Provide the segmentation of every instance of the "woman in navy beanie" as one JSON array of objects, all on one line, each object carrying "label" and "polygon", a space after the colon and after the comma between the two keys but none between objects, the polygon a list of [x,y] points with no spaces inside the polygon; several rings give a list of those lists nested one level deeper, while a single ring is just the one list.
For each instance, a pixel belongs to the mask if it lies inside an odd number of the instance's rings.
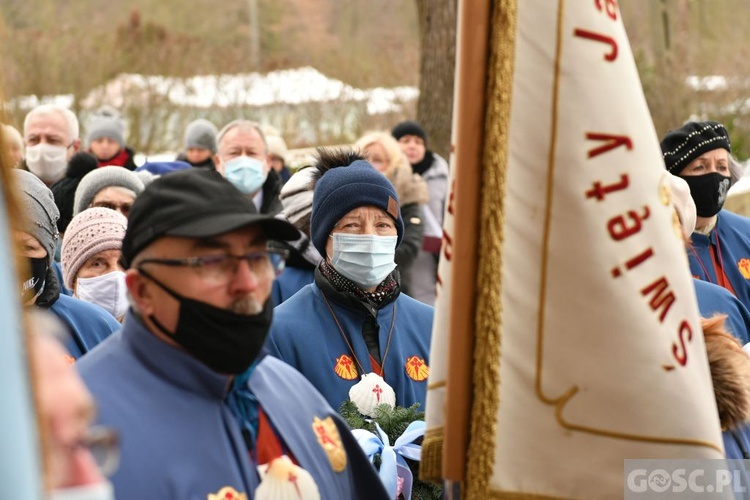
[{"label": "woman in navy beanie", "polygon": [[405,406],[425,402],[433,308],[423,304],[400,292],[400,277],[394,258],[395,251],[403,236],[404,227],[396,191],[387,178],[353,151],[320,149],[318,159],[310,222],[310,239],[323,258],[315,270],[315,281],[277,307],[267,346],[272,354],[290,364],[306,376],[336,409],[350,397],[359,405],[360,395],[377,393],[385,402]]}]

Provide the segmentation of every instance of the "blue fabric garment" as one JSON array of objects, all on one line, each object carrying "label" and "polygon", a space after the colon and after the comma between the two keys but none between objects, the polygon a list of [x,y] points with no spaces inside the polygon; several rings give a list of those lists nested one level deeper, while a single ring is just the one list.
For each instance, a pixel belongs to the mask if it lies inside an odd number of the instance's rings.
[{"label": "blue fabric garment", "polygon": [[63,278],[62,273],[61,263],[58,261],[53,261],[52,266],[57,278],[60,290],[60,294],[63,294],[68,296],[72,296],[72,291],[65,287]]},{"label": "blue fabric garment", "polygon": [[[725,326],[740,341],[743,346],[748,342],[748,335],[750,331],[750,313],[734,295],[727,290],[717,285],[696,279],[693,279],[700,314],[704,317],[710,317],[716,314],[727,314]],[[750,426],[744,425],[732,431],[723,430],[722,434],[724,443],[726,459],[745,459],[743,449],[750,454]]]},{"label": "blue fabric garment", "polygon": [[[122,435],[120,467],[111,479],[117,498],[146,500],[185,499],[203,500],[226,486],[251,498],[260,480],[242,436],[241,427],[225,400],[232,378],[215,372],[183,350],[166,343],[150,332],[135,315],[127,313],[122,329],[78,362],[77,367],[98,403],[98,423],[117,427]],[[384,498],[384,496],[368,496],[367,491],[381,492],[375,470],[361,466],[368,461],[358,447],[345,446],[349,465],[342,473],[336,473],[320,458],[322,449],[313,428],[313,414],[321,419],[335,415],[329,406],[319,406],[314,398],[323,401],[301,375],[277,360],[267,357],[252,372],[248,386],[293,455],[313,476],[320,490],[321,498]],[[358,490],[350,495],[345,495],[347,485],[353,485],[356,476]],[[307,468],[311,456],[319,462],[312,470]]]},{"label": "blue fabric garment", "polygon": [[[266,346],[268,352],[296,368],[321,392],[331,406],[338,408],[342,402],[349,399],[348,393],[351,387],[359,382],[361,372],[351,381],[336,374],[337,359],[344,355],[353,356],[327,306],[319,287],[313,282],[274,309],[274,319]],[[407,407],[418,402],[424,411],[427,380],[417,381],[408,376],[406,366],[407,360],[415,356],[429,365],[429,352],[433,318],[433,308],[419,302],[404,294],[400,294],[394,302],[383,307],[377,314],[379,350],[384,357],[383,370],[384,379],[395,391],[397,405]],[[367,374],[372,371],[368,350],[361,332],[367,313],[364,309],[355,309],[339,304],[329,297],[329,302],[354,351],[355,355]],[[396,317],[389,346],[388,338],[395,305]]]},{"label": "blue fabric garment", "polygon": [[696,293],[700,315],[707,318],[717,314],[726,314],[727,318],[725,324],[728,330],[740,341],[743,346],[750,341],[750,311],[729,291],[717,285],[704,281],[693,279],[693,282]]},{"label": "blue fabric garment", "polygon": [[[714,267],[710,252],[711,245],[715,250],[720,247],[720,252],[716,252],[719,265],[723,265],[724,272],[735,291],[738,298],[746,308],[750,309],[750,219],[722,209],[718,214],[716,225],[708,236],[694,232],[691,236],[693,249],[688,251],[691,274],[696,278],[713,283],[718,285],[717,271]],[[747,277],[743,276],[741,269],[745,269]]]},{"label": "blue fabric garment", "polygon": [[314,281],[314,268],[306,269],[291,267],[287,267],[284,271],[273,283],[272,296],[275,305],[279,305],[292,296],[305,286]]},{"label": "blue fabric garment", "polygon": [[[379,500],[389,498],[376,472],[347,426],[321,395],[301,374],[284,363],[270,356],[266,356],[254,371],[249,382],[249,387],[260,402],[264,411],[301,467],[312,475],[320,491],[321,499],[338,499]],[[317,434],[311,441],[310,432],[316,419],[330,421],[334,424],[347,455],[346,470],[340,473],[334,473],[329,459],[324,449],[318,442]]]},{"label": "blue fabric garment", "polygon": [[77,359],[85,354],[120,328],[120,323],[105,310],[99,306],[60,293],[59,297],[49,309],[53,313],[69,328],[70,338],[64,342],[71,356]]}]

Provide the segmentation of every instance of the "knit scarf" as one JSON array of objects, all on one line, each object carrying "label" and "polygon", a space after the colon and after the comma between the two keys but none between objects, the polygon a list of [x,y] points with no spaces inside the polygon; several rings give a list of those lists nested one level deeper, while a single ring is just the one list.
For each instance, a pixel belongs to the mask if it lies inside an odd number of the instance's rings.
[{"label": "knit scarf", "polygon": [[412,164],[412,171],[417,174],[422,175],[431,167],[434,160],[433,152],[427,150],[422,160],[416,164]]},{"label": "knit scarf", "polygon": [[391,299],[391,295],[399,288],[397,281],[390,275],[380,283],[374,292],[368,292],[349,279],[339,273],[324,259],[320,265],[321,274],[332,284],[334,288],[340,292],[347,292],[353,295],[358,299],[369,303],[377,308],[386,300]]}]

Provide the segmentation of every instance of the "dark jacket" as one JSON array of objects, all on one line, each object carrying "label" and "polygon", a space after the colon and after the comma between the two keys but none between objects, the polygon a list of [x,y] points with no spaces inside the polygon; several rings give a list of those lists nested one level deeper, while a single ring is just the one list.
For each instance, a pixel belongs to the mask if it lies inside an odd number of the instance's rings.
[{"label": "dark jacket", "polygon": [[280,198],[280,194],[282,183],[277,173],[272,169],[270,169],[266,180],[262,187],[263,199],[260,209],[261,214],[275,215],[281,212],[283,208]]}]

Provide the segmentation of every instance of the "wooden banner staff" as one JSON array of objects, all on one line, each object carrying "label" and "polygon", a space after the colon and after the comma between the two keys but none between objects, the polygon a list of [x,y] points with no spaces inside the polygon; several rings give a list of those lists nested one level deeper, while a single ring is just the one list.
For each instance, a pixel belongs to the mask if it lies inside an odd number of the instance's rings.
[{"label": "wooden banner staff", "polygon": [[459,1],[455,97],[454,102],[454,162],[452,168],[456,168],[455,203],[451,203],[455,209],[455,220],[460,222],[455,225],[452,249],[453,263],[452,303],[449,340],[446,392],[446,409],[443,454],[443,478],[449,481],[462,481],[465,477],[466,459],[469,437],[470,413],[472,398],[472,376],[477,282],[478,244],[483,145],[485,123],[487,68],[489,56],[489,40],[491,1],[487,0]]}]

